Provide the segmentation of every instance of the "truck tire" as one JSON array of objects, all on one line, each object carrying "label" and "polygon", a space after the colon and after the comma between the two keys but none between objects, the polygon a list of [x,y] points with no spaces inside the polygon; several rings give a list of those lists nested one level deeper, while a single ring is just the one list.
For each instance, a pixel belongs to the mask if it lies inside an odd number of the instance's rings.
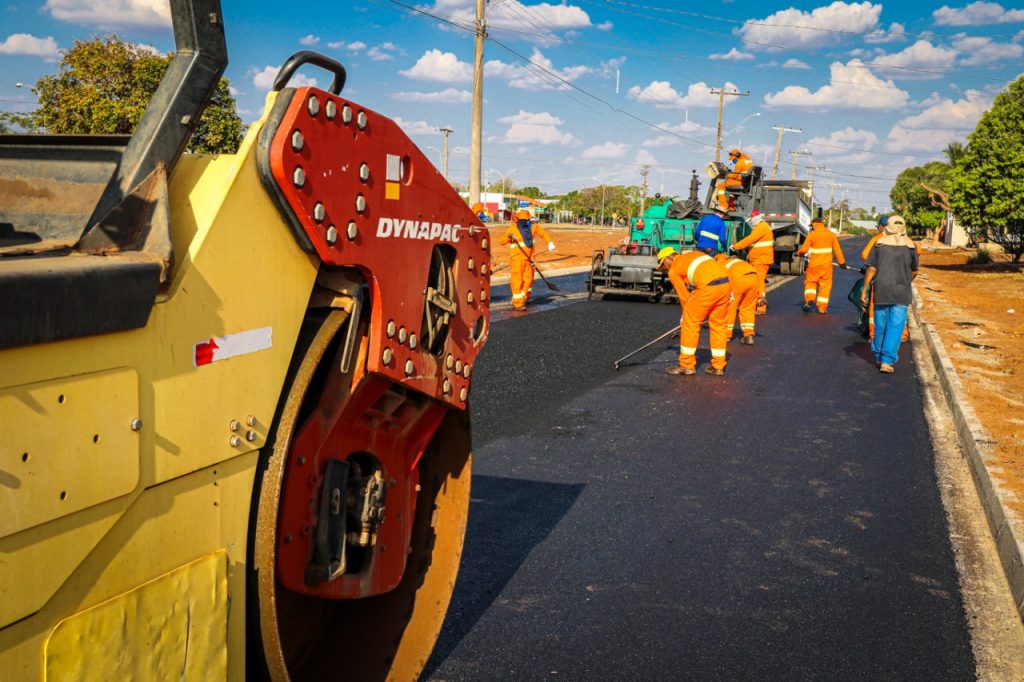
[{"label": "truck tire", "polygon": [[594,297],[596,285],[595,276],[600,276],[602,273],[604,261],[604,251],[595,251],[592,260],[590,275],[588,279],[588,300],[590,300]]},{"label": "truck tire", "polygon": [[805,269],[805,261],[803,257],[798,256],[794,255],[793,259],[790,266],[790,274],[796,276],[802,275]]},{"label": "truck tire", "polygon": [[[251,678],[283,680],[327,679],[337,676],[339,661],[344,661],[345,674],[352,679],[417,679],[426,663],[440,629],[452,593],[462,548],[469,499],[470,453],[468,412],[448,410],[417,466],[419,474],[408,554],[401,580],[394,589],[367,599],[329,599],[289,591],[278,578],[278,560],[282,544],[291,541],[279,524],[290,459],[306,462],[292,446],[297,435],[314,420],[321,396],[345,386],[354,389],[360,380],[368,345],[366,314],[358,328],[355,345],[359,351],[346,376],[341,374],[339,364],[347,328],[345,311],[335,310],[321,319],[306,319],[277,415],[261,457],[255,485],[248,600],[249,604],[248,666]],[[401,486],[388,492],[389,505],[392,496],[405,494]]]},{"label": "truck tire", "polygon": [[779,261],[779,266],[780,274],[787,276],[791,274],[791,261],[787,260]]}]

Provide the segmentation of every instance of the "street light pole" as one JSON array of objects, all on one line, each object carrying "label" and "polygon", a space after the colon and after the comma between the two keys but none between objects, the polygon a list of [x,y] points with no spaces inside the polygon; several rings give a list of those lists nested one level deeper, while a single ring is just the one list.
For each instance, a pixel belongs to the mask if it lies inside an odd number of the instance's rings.
[{"label": "street light pole", "polygon": [[778,131],[777,143],[775,153],[773,165],[771,173],[771,180],[775,180],[776,178],[779,162],[782,143],[783,133],[787,131],[792,132],[802,132],[802,129],[792,128],[788,128],[784,126],[774,125],[773,128]]},{"label": "street light pole", "polygon": [[485,9],[485,0],[476,0],[476,18],[474,50],[473,92],[472,96],[469,199],[470,206],[480,201],[482,150],[482,115],[483,93],[483,64],[484,40],[486,32]]},{"label": "street light pole", "polygon": [[605,196],[606,186],[602,182],[602,193],[601,212],[601,216],[600,223],[603,227],[604,212],[605,204]]},{"label": "street light pole", "polygon": [[448,180],[448,166],[449,144],[449,136],[454,130],[448,127],[443,127],[438,130],[443,134],[444,138],[442,161],[443,168],[442,173],[445,180]]}]

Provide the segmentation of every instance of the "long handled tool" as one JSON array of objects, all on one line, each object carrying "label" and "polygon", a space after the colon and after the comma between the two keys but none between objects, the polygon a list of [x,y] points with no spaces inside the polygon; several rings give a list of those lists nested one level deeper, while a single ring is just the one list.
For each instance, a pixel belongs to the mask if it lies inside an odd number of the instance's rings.
[{"label": "long handled tool", "polygon": [[682,325],[678,325],[644,345],[621,358],[614,363],[614,369],[618,370],[621,363],[627,359],[635,355],[657,343],[675,334],[680,331]]},{"label": "long handled tool", "polygon": [[558,287],[547,280],[544,276],[542,272],[537,266],[534,260],[530,256],[519,241],[516,239],[515,244],[523,254],[548,288],[553,291],[560,291]]}]

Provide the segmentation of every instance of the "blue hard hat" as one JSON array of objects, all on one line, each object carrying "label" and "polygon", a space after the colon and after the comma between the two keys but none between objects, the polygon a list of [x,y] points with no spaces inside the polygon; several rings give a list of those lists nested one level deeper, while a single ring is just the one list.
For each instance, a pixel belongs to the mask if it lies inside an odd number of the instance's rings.
[{"label": "blue hard hat", "polygon": [[889,216],[881,216],[878,220],[878,225],[882,227],[888,226],[887,225],[889,220]]}]

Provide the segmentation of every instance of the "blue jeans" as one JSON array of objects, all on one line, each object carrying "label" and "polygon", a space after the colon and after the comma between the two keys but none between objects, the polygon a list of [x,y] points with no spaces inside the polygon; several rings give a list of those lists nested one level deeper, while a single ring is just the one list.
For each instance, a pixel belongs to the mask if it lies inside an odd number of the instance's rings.
[{"label": "blue jeans", "polygon": [[908,306],[902,304],[876,305],[874,314],[875,328],[875,334],[871,344],[871,348],[877,361],[884,364],[895,365],[898,359],[898,352],[903,332],[906,325]]}]

